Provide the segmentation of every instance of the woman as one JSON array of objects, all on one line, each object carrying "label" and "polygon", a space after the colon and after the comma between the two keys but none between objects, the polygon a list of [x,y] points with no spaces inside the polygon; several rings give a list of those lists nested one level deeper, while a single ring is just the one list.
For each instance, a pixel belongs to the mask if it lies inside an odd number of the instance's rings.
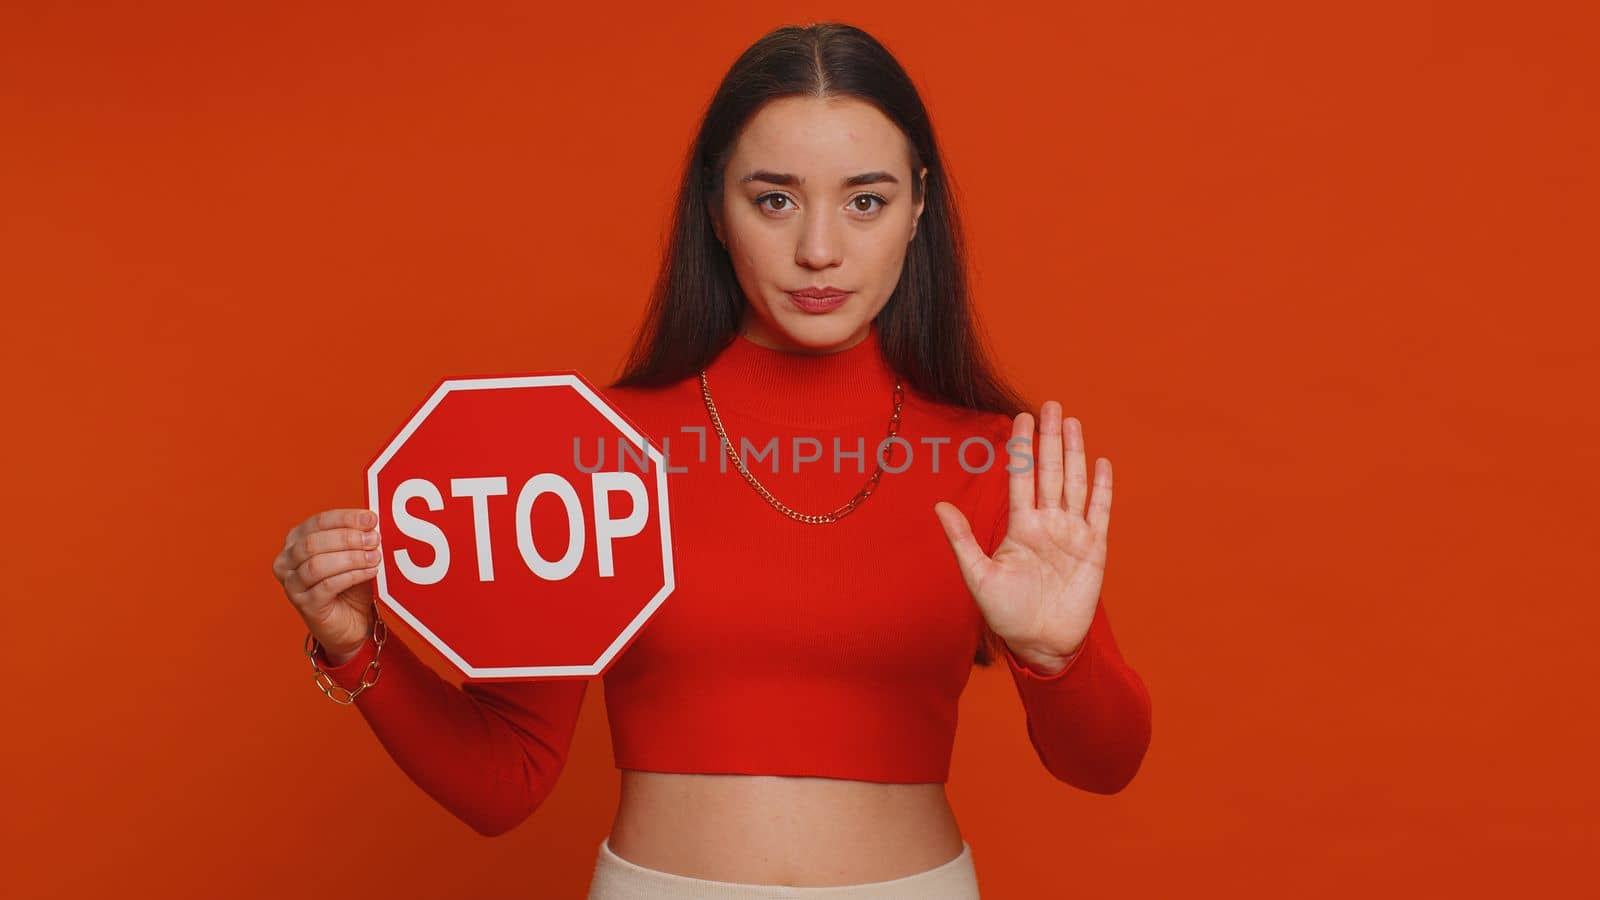
[{"label": "woman", "polygon": [[[1144,684],[1118,653],[1100,597],[1110,508],[1111,464],[1099,458],[1090,496],[1081,429],[1050,400],[1035,419],[983,359],[968,307],[959,227],[932,129],[912,83],[882,45],[852,26],[823,24],[775,29],[738,58],[708,106],[680,190],[672,240],[634,353],[606,396],[667,449],[672,479],[676,590],[603,677],[622,799],[597,859],[590,898],[779,896],[977,898],[975,867],[944,792],[959,696],[972,667],[1004,656],[1026,710],[1027,732],[1044,766],[1061,781],[1102,794],[1120,790],[1136,773],[1149,741],[1150,703]],[[508,831],[542,804],[561,772],[588,680],[447,683],[376,622],[371,583],[380,550],[370,511],[328,510],[292,529],[273,569],[308,626],[325,693],[355,704],[398,765],[425,791],[485,835]],[[750,450],[794,447],[792,462],[750,465]],[[687,453],[710,429],[717,449]]]}]

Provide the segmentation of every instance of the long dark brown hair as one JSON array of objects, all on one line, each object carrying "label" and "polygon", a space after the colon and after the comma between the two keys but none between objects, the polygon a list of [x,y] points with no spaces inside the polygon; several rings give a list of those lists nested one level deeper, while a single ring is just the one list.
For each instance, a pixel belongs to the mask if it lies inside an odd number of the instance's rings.
[{"label": "long dark brown hair", "polygon": [[[832,22],[780,27],[763,36],[742,53],[722,79],[705,112],[684,168],[662,263],[640,327],[621,374],[611,387],[667,385],[699,373],[736,335],[745,302],[730,259],[713,231],[709,208],[720,201],[726,164],[744,124],[768,101],[789,96],[853,97],[874,105],[901,129],[910,144],[913,202],[921,197],[924,185],[915,175],[926,165],[926,200],[896,288],[876,319],[884,359],[907,383],[939,403],[1014,416],[1030,407],[1021,395],[997,375],[970,306],[963,238],[948,172],[944,168],[929,116],[911,79],[888,50],[868,33],[850,25]],[[995,659],[997,637],[985,626],[974,663],[987,666]]]}]

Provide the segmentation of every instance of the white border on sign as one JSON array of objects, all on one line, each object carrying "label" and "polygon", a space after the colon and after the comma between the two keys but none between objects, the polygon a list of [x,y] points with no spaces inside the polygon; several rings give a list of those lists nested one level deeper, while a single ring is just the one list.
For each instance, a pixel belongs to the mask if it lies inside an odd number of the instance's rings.
[{"label": "white border on sign", "polygon": [[666,463],[660,452],[615,412],[579,378],[573,375],[545,375],[541,376],[501,377],[445,380],[368,469],[367,481],[369,509],[379,514],[378,473],[446,396],[453,391],[565,386],[574,390],[599,412],[631,442],[636,450],[642,449],[655,464],[659,502],[658,507],[663,565],[663,586],[641,611],[591,665],[475,668],[428,628],[390,594],[387,582],[388,564],[380,564],[377,579],[379,594],[404,620],[470,678],[491,678],[542,676],[592,676],[600,674],[616,654],[650,618],[675,587],[671,543]]}]

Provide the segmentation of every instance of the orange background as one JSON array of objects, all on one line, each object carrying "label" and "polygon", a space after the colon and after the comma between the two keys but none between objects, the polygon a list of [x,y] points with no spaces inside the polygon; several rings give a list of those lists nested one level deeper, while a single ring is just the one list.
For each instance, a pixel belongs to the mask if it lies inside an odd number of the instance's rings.
[{"label": "orange background", "polygon": [[1578,861],[1596,850],[1595,702],[1597,444],[1595,22],[1570,3],[1074,3],[1022,13],[998,4],[748,4],[537,9],[530,2],[443,12],[436,4],[8,4],[0,12],[0,282],[7,389],[7,715],[4,892],[9,895],[580,897],[617,798],[602,698],[590,694],[563,780],[545,807],[507,837],[483,840],[406,782],[357,715],[318,694],[300,650],[303,629],[268,570],[289,526],[323,507],[363,505],[362,467],[441,375],[575,367],[597,382],[614,377],[658,262],[670,195],[699,111],[736,53],[775,24],[840,18],[884,39],[924,90],[970,226],[976,300],[1006,369],[1037,401],[1054,397],[1085,423],[1090,453],[1114,460],[1117,498],[1106,591],[1123,651],[1152,689],[1155,737],[1139,777],[1119,796],[1097,797],[1051,780],[1027,744],[1021,708],[1005,670],[977,670],[964,698],[950,790],[987,897],[1490,894],[1516,886],[1558,893],[1593,876]]}]

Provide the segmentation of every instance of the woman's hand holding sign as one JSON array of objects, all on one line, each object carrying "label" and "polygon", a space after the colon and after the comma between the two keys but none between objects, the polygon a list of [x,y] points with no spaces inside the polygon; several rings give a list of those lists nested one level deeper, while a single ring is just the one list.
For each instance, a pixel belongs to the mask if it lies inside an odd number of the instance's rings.
[{"label": "woman's hand holding sign", "polygon": [[[1046,676],[1059,672],[1085,639],[1099,599],[1106,559],[1112,488],[1111,462],[1103,457],[1096,460],[1093,495],[1089,498],[1084,439],[1078,419],[1068,418],[1064,429],[1060,403],[1046,400],[1041,409],[1036,465],[1009,475],[1009,514],[1005,537],[991,557],[983,551],[962,511],[944,500],[934,506],[967,584],[990,628],[1005,641],[1018,660]],[[1012,440],[1032,441],[1034,416],[1023,412],[1012,421]]]},{"label": "woman's hand holding sign", "polygon": [[317,513],[289,530],[283,550],[273,559],[272,570],[292,604],[304,620],[312,636],[321,644],[329,661],[337,666],[354,656],[370,633],[374,615],[373,579],[377,571],[380,552],[375,513],[364,509],[333,509]]}]

